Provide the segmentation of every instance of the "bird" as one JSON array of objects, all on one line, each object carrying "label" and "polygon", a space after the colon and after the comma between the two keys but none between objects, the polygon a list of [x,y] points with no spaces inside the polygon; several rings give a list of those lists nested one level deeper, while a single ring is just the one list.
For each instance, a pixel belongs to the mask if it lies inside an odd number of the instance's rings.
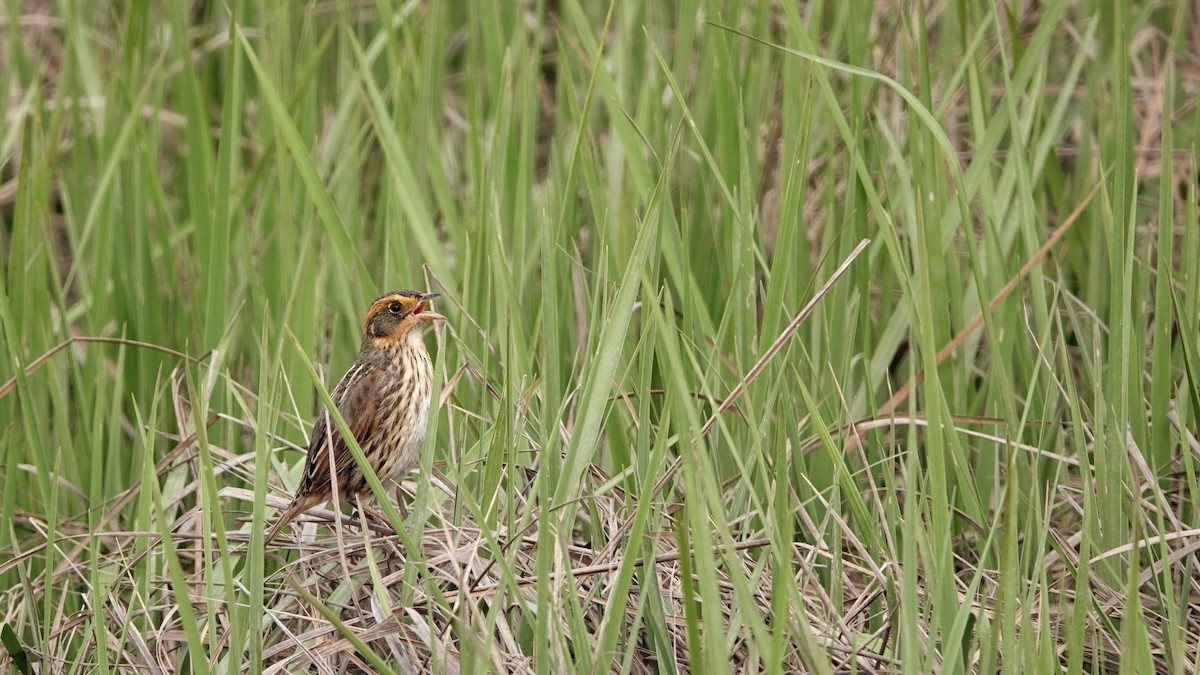
[{"label": "bird", "polygon": [[[330,395],[365,455],[369,465],[382,482],[400,479],[416,465],[425,439],[434,368],[423,339],[424,327],[447,317],[428,310],[429,301],[441,295],[402,289],[383,294],[370,305],[363,324],[363,335],[358,355]],[[333,481],[337,480],[338,496],[343,499],[370,492],[368,483],[326,409],[317,415],[307,450],[304,474],[292,500],[265,538],[268,544],[292,519],[333,496]]]}]

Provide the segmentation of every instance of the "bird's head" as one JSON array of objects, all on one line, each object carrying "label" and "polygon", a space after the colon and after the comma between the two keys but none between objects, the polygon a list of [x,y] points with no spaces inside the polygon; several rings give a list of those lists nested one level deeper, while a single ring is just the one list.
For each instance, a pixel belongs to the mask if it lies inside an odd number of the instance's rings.
[{"label": "bird's head", "polygon": [[367,313],[364,323],[364,341],[380,349],[399,346],[409,339],[420,339],[422,327],[435,320],[445,320],[444,316],[428,310],[427,305],[430,300],[439,296],[438,293],[420,293],[409,290],[398,290],[383,295],[373,302]]}]

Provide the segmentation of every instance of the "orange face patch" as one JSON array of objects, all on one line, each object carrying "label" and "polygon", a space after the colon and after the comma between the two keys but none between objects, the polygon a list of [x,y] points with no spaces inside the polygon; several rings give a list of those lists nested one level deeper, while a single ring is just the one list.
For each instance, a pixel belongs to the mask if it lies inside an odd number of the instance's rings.
[{"label": "orange face patch", "polygon": [[[400,317],[414,311],[413,305],[422,306],[419,294],[411,291],[399,291],[384,295],[374,301],[368,310],[364,322],[364,332],[369,331],[372,323],[381,313],[388,312]],[[393,308],[393,303],[398,306]]]}]

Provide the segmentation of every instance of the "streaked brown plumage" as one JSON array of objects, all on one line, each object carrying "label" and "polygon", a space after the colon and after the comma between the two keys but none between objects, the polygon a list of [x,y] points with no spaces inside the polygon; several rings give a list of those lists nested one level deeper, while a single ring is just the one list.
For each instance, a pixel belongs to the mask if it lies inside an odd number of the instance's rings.
[{"label": "streaked brown plumage", "polygon": [[[408,290],[397,290],[376,299],[367,312],[359,354],[330,395],[381,482],[396,481],[416,465],[424,441],[433,374],[432,364],[422,336],[425,323],[446,318],[426,309],[426,305],[437,293],[422,294]],[[343,499],[370,492],[367,482],[327,411],[323,409],[317,417],[309,444],[304,475],[292,502],[266,537],[268,543],[296,516],[332,497],[331,464],[337,480],[338,496]]]}]

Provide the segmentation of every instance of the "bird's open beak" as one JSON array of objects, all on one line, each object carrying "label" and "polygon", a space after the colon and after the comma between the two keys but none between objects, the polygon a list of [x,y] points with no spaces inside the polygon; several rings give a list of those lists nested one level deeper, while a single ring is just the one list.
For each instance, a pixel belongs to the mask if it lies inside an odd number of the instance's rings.
[{"label": "bird's open beak", "polygon": [[435,312],[425,311],[428,301],[440,296],[442,294],[434,292],[435,293],[427,293],[420,296],[420,303],[414,312],[418,319],[427,321],[446,320],[446,317]]}]

